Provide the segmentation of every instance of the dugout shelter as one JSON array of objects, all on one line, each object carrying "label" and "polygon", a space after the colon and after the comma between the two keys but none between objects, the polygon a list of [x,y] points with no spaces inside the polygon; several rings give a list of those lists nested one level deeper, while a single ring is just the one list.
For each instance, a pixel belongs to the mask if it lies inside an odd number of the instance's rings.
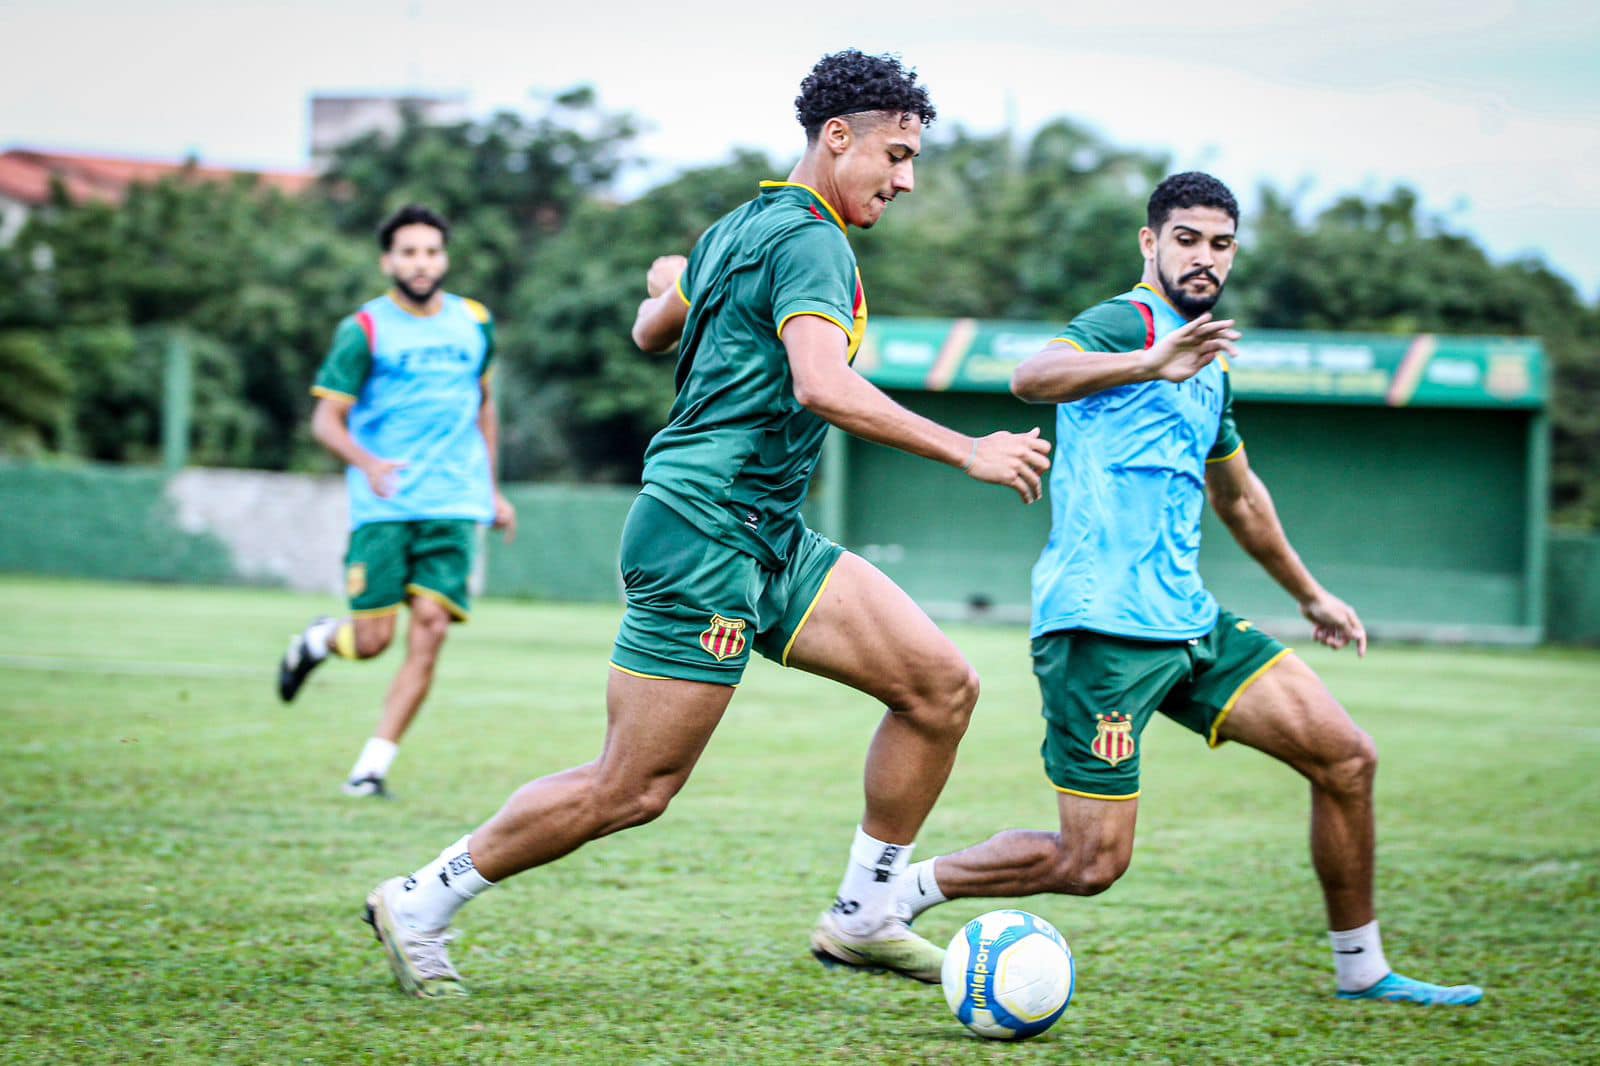
[{"label": "dugout shelter", "polygon": [[[1548,479],[1547,362],[1539,341],[1527,338],[1340,334],[1253,330],[1231,363],[1237,420],[1252,466],[1269,486],[1290,539],[1321,583],[1356,607],[1373,633],[1390,638],[1528,644],[1542,640]],[[1023,507],[1015,497],[914,457],[845,437],[831,430],[808,509],[816,527],[876,563],[938,617],[1025,620],[1029,611],[1030,570],[1049,532],[1048,502]],[[874,318],[855,366],[907,407],[969,433],[1039,427],[1054,438],[1054,407],[1022,404],[1009,394],[1010,372],[1056,333],[1043,323]],[[1294,633],[1295,605],[1241,549],[1207,509],[1200,562],[1208,585],[1226,607],[1265,626]]]}]

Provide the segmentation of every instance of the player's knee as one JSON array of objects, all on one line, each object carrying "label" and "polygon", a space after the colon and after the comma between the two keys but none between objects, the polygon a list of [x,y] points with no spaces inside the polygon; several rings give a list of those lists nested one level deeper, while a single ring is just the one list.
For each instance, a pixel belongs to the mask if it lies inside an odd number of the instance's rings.
[{"label": "player's knee", "polygon": [[681,787],[682,780],[674,775],[660,775],[641,783],[613,783],[612,787],[602,788],[607,810],[604,820],[618,828],[629,828],[647,824],[662,816]]},{"label": "player's knee", "polygon": [[924,719],[929,728],[958,740],[965,733],[980,692],[979,674],[965,659],[958,656],[929,679],[931,683],[922,695]]},{"label": "player's knee", "polygon": [[1378,746],[1367,732],[1353,726],[1329,745],[1311,778],[1325,791],[1340,795],[1364,795],[1371,791],[1378,772]]},{"label": "player's knee", "polygon": [[1332,791],[1344,794],[1363,794],[1371,791],[1376,774],[1378,759],[1376,746],[1370,735],[1359,729],[1354,729],[1350,735],[1342,740],[1337,753],[1324,770],[1324,786]]},{"label": "player's knee", "polygon": [[355,633],[355,648],[357,659],[368,659],[376,657],[386,650],[391,642],[393,633],[393,629],[371,630],[364,630],[358,627]]},{"label": "player's knee", "polygon": [[1131,849],[1113,842],[1098,847],[1086,848],[1061,847],[1057,849],[1048,873],[1048,884],[1044,891],[1062,894],[1089,896],[1100,894],[1110,888],[1126,871],[1131,860]]}]

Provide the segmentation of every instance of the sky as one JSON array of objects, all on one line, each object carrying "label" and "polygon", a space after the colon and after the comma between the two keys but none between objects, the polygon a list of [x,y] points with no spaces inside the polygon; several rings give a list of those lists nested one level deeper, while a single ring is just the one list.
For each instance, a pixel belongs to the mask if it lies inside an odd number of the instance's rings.
[{"label": "sky", "polygon": [[1176,169],[1206,168],[1236,188],[1247,215],[1262,182],[1299,193],[1308,211],[1347,191],[1381,196],[1400,182],[1418,189],[1426,210],[1479,240],[1499,259],[1535,254],[1571,280],[1591,303],[1600,297],[1600,5],[1591,0],[1361,0],[1203,4],[1148,0],[1138,5],[1017,0],[1009,5],[935,2],[890,7],[614,0],[587,5],[531,0],[280,0],[276,3],[181,0],[0,0],[0,148],[26,146],[285,169],[306,167],[310,94],[412,91],[465,94],[472,112],[537,108],[538,95],[591,83],[608,109],[633,111],[651,126],[638,147],[658,165],[637,183],[682,165],[720,161],[736,146],[758,147],[787,160],[801,147],[791,105],[799,81],[821,54],[845,47],[901,54],[930,88],[943,124],[1026,134],[1057,115],[1086,123],[1116,144],[1168,152]]}]

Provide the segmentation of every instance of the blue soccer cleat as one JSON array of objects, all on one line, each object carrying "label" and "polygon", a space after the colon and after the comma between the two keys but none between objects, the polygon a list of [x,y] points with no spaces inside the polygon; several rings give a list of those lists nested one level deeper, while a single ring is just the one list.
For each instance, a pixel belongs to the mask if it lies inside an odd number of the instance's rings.
[{"label": "blue soccer cleat", "polygon": [[1337,998],[1351,1000],[1372,1000],[1397,1003],[1407,1003],[1426,1006],[1449,1005],[1468,1006],[1476,1004],[1482,999],[1483,989],[1473,985],[1442,986],[1409,978],[1391,971],[1387,976],[1365,990],[1350,992],[1341,990],[1337,992]]}]

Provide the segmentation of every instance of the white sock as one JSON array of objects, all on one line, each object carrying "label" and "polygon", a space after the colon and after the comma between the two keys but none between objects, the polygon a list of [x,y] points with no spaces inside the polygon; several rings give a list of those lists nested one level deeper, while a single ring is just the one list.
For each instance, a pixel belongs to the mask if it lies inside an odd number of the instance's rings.
[{"label": "white sock", "polygon": [[893,844],[875,839],[858,827],[851,850],[850,859],[833,908],[839,924],[847,933],[863,935],[876,931],[888,916],[894,893],[894,879],[908,867],[914,844]]},{"label": "white sock", "polygon": [[914,919],[926,910],[947,900],[935,876],[935,857],[910,865],[895,881],[895,902],[908,921]]},{"label": "white sock", "polygon": [[1340,991],[1357,992],[1371,987],[1391,972],[1383,951],[1378,923],[1375,919],[1365,925],[1346,931],[1330,931],[1329,935],[1333,950],[1337,985]]},{"label": "white sock", "polygon": [[330,644],[334,639],[341,623],[338,619],[324,619],[314,623],[304,631],[306,649],[313,659],[319,661],[327,657],[330,651]]},{"label": "white sock", "polygon": [[367,741],[350,772],[349,779],[353,781],[372,776],[385,779],[399,749],[395,743],[374,736]]},{"label": "white sock", "polygon": [[467,902],[494,885],[477,873],[468,849],[470,833],[441,852],[436,859],[419,869],[405,882],[404,891],[395,908],[395,915],[413,931],[430,932],[443,929],[449,925],[457,911]]}]

